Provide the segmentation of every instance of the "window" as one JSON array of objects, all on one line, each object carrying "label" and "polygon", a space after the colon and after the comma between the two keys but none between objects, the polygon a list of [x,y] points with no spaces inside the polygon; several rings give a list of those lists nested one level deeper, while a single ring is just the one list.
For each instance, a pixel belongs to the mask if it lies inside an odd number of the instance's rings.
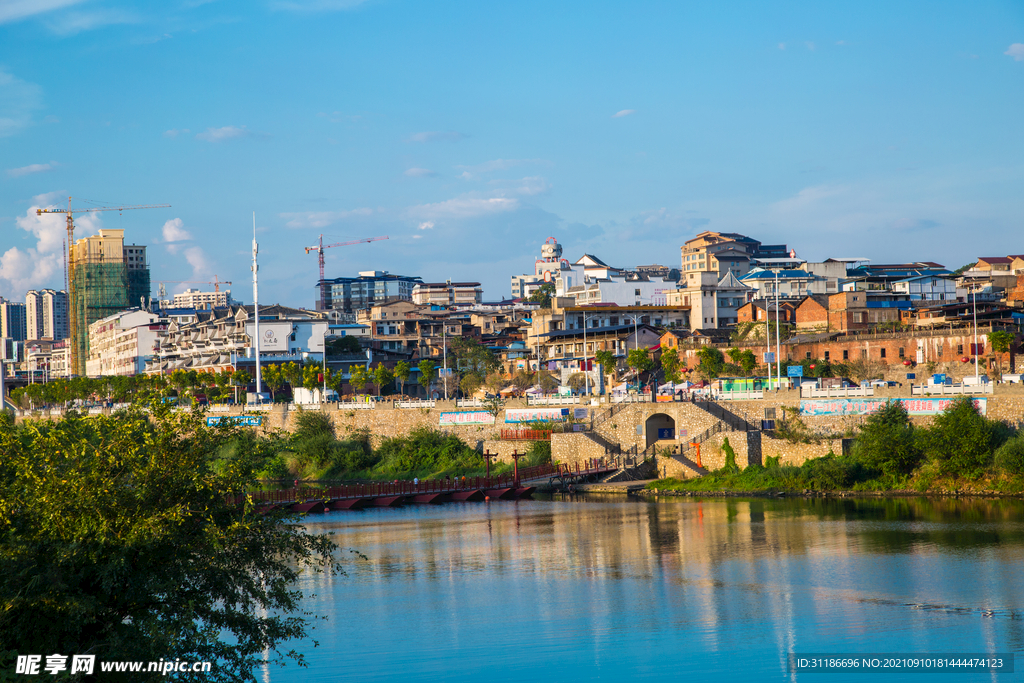
[{"label": "window", "polygon": [[849,358],[848,350],[843,350],[843,354],[842,357],[844,361],[848,360]]},{"label": "window", "polygon": [[808,359],[812,358],[811,357],[811,353],[809,351],[805,353],[805,357]]},{"label": "window", "polygon": [[639,297],[640,295],[641,297],[641,291],[638,287],[636,290],[635,288],[635,296]]},{"label": "window", "polygon": [[868,355],[868,353],[867,349],[862,349],[861,352],[861,358],[863,359],[867,359]]},{"label": "window", "polygon": [[612,316],[610,319],[610,324],[611,326],[615,326],[619,324],[619,320],[617,316]]},{"label": "window", "polygon": [[960,343],[957,347],[957,353],[958,355],[962,355],[963,353],[963,345],[961,344]]},{"label": "window", "polygon": [[824,354],[824,359],[827,363],[830,359],[830,353],[829,351],[825,351]]},{"label": "window", "polygon": [[905,351],[904,347],[900,347],[898,350],[898,357],[901,359],[905,357]]},{"label": "window", "polygon": [[886,350],[885,348],[881,348],[880,351],[880,358],[886,358]]}]

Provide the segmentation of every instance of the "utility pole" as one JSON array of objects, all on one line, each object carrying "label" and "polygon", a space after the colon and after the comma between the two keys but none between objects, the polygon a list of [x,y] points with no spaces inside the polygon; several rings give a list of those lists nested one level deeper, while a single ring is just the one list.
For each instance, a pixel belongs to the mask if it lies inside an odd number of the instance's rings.
[{"label": "utility pole", "polygon": [[978,356],[979,352],[977,330],[977,319],[976,284],[972,283],[973,305],[973,323],[974,331],[973,335],[974,341],[973,349],[975,369],[975,381],[980,383],[980,379],[978,361]]},{"label": "utility pole", "polygon": [[260,404],[261,394],[260,338],[259,314],[258,305],[258,265],[257,261],[258,247],[256,239],[256,228],[255,211],[253,214],[252,267],[251,268],[253,275],[253,295],[254,303],[255,333],[254,332],[255,360],[256,404]]},{"label": "utility pole", "polygon": [[585,379],[585,395],[589,397],[589,375],[587,371],[587,347],[586,324],[586,313],[584,310],[583,315],[583,368]]},{"label": "utility pole", "polygon": [[778,271],[776,268],[775,275],[776,313],[776,365],[777,387],[781,389],[781,355],[780,332],[780,298],[778,276]]}]

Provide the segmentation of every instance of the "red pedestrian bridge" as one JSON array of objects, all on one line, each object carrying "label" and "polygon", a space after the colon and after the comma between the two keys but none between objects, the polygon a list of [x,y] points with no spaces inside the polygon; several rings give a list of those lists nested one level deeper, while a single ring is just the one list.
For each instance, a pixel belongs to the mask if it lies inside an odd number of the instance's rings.
[{"label": "red pedestrian bridge", "polygon": [[395,507],[410,504],[438,504],[448,502],[476,502],[488,500],[507,500],[529,498],[536,489],[535,485],[545,482],[562,488],[585,481],[595,481],[601,476],[615,472],[619,467],[602,459],[594,459],[582,465],[546,465],[518,468],[512,473],[492,476],[412,481],[400,481],[318,487],[314,486],[301,486],[288,489],[246,492],[246,497],[255,505],[265,510],[277,509],[299,512],[325,512],[333,510],[358,510],[370,507]]}]

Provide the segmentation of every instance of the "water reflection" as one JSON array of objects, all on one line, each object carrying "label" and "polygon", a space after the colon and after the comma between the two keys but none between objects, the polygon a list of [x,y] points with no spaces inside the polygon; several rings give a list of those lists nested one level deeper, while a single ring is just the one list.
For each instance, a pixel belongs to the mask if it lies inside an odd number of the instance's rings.
[{"label": "water reflection", "polygon": [[[316,593],[306,606],[332,618],[316,635],[322,649],[306,651],[310,671],[271,671],[274,682],[338,676],[338,661],[362,680],[431,680],[516,679],[543,671],[545,678],[675,677],[683,673],[714,673],[720,680],[793,679],[786,671],[786,652],[931,651],[972,652],[1021,649],[1024,584],[1018,568],[1024,556],[1024,507],[1020,501],[933,499],[674,499],[649,503],[591,496],[584,500],[546,500],[372,510],[311,518],[310,527],[334,534],[340,545],[360,550],[368,560],[349,562],[347,577],[309,577],[303,587]],[[982,679],[959,673],[956,681]]]}]

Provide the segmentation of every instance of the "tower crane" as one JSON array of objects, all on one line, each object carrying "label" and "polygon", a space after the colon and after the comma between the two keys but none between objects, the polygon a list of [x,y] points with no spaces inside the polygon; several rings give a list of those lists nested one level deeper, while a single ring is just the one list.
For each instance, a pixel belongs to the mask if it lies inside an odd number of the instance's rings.
[{"label": "tower crane", "polygon": [[323,235],[321,234],[317,245],[304,248],[307,255],[312,251],[317,251],[319,263],[320,305],[320,310],[325,310],[326,306],[326,297],[325,288],[323,284],[324,278],[324,268],[325,264],[324,255],[324,249],[377,241],[390,239],[388,236],[382,236],[362,239],[325,245],[323,243]]},{"label": "tower crane", "polygon": [[68,369],[70,374],[75,375],[80,374],[78,342],[81,332],[78,328],[78,322],[75,314],[78,310],[77,303],[77,289],[74,280],[74,262],[73,258],[74,238],[74,215],[84,213],[159,208],[170,208],[170,204],[86,208],[82,209],[72,209],[71,205],[72,197],[69,196],[67,210],[53,208],[37,209],[37,215],[62,213],[66,214],[67,227],[66,246],[64,250],[64,263],[65,291],[67,292],[69,333],[71,345]]}]

